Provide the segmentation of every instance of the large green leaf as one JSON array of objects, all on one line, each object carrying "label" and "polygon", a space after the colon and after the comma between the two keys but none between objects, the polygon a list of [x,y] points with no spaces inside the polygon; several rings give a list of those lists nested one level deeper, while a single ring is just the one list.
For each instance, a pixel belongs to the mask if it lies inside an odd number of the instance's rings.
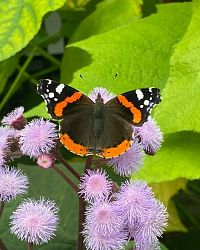
[{"label": "large green leaf", "polygon": [[74,33],[70,41],[70,43],[80,40],[82,40],[94,35],[108,31],[133,21],[135,19],[141,17],[142,0],[125,0],[121,1],[117,0],[105,0],[97,5],[97,9],[93,13],[83,20],[77,29]]},{"label": "large green leaf", "polygon": [[171,62],[170,77],[166,86],[163,92],[163,100],[162,104],[156,114],[156,116],[164,132],[174,132],[178,131],[191,130],[200,132],[200,61],[200,31],[199,27],[200,21],[200,0],[195,0],[193,3],[193,13],[190,25],[187,32],[182,40],[177,46],[172,57]]},{"label": "large green leaf", "polygon": [[52,11],[60,7],[64,4],[65,0],[42,0],[44,1],[36,0],[17,0],[15,1],[0,1],[0,7],[1,11],[0,18],[0,61],[1,61],[13,55],[18,51],[25,47],[38,31],[41,24],[42,18],[47,12]]},{"label": "large green leaf", "polygon": [[200,178],[200,146],[199,148],[200,135],[199,133],[187,132],[178,132],[180,133],[168,134],[166,136],[163,145],[160,150],[153,157],[148,155],[145,159],[144,166],[135,174],[131,177],[135,178],[143,179],[150,183],[153,183],[173,180],[181,177],[189,179],[193,179]]},{"label": "large green leaf", "polygon": [[[19,165],[27,175],[29,179],[30,185],[28,195],[25,197],[33,197],[38,198],[42,196],[49,199],[54,200],[59,207],[59,211],[60,221],[58,229],[56,233],[56,237],[47,244],[42,245],[38,247],[34,247],[34,249],[45,250],[49,249],[54,250],[58,249],[61,250],[67,249],[72,250],[76,249],[76,240],[78,211],[76,194],[66,182],[52,169],[47,170],[39,168],[36,165],[20,164]],[[20,242],[15,236],[10,233],[9,228],[9,217],[13,211],[22,200],[22,198],[18,198],[14,201],[10,202],[5,206],[5,210],[1,219],[0,224],[0,237],[6,245],[8,249],[16,249],[17,245],[19,250],[23,250],[27,249],[25,242]],[[83,168],[81,163],[73,163],[74,168],[79,172],[81,172]],[[66,172],[64,168],[63,171]]]},{"label": "large green leaf", "polygon": [[[159,5],[157,13],[145,18],[131,21],[127,24],[104,33],[98,34],[82,41],[67,46],[62,64],[62,81],[67,83],[71,82],[73,86],[78,88],[87,92],[92,88],[96,86],[101,86],[106,87],[115,92],[118,93],[135,88],[153,85],[159,87],[163,87],[167,80],[169,73],[169,61],[173,51],[175,44],[179,42],[186,30],[190,19],[191,7],[191,3],[181,3],[177,4]],[[114,79],[115,72],[119,72],[119,76]],[[79,79],[79,74],[83,75],[83,79]]]},{"label": "large green leaf", "polygon": [[[166,83],[169,72],[169,62],[174,46],[181,38],[186,30],[190,18],[191,8],[191,3],[184,3],[180,4],[171,4],[158,6],[158,13],[146,18],[136,21],[136,19],[129,21],[127,25],[123,25],[108,32],[103,33],[73,44],[67,47],[62,64],[62,81],[66,83],[72,83],[73,86],[86,92],[96,86],[104,86],[116,93],[124,92],[126,90],[153,85],[162,87]],[[47,117],[44,104],[41,104],[27,113],[27,117],[38,115]],[[77,40],[84,38],[79,28],[76,34],[80,34],[80,38],[76,35]],[[89,16],[87,18],[91,23],[96,21]],[[114,74],[119,73],[118,77],[114,78]],[[80,79],[79,74],[83,75],[83,79]],[[95,26],[95,33],[98,33]],[[95,12],[91,15],[95,17]]]}]

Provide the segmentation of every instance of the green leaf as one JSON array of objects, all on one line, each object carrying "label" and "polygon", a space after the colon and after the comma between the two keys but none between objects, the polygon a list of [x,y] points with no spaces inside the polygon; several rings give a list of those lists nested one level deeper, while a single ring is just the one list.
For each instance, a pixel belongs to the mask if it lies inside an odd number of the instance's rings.
[{"label": "green leaf", "polygon": [[169,216],[168,221],[168,225],[166,229],[167,232],[175,231],[179,231],[186,232],[187,230],[185,226],[182,223],[179,217],[178,212],[175,205],[173,200],[171,199],[180,189],[184,189],[186,188],[187,180],[185,179],[180,179],[180,178],[173,181],[164,182],[158,183],[152,183],[149,185],[153,188],[153,192],[155,193],[156,198],[163,202],[167,209]]},{"label": "green leaf", "polygon": [[181,41],[177,46],[171,59],[170,77],[169,78],[166,87],[163,92],[163,101],[156,113],[156,116],[160,125],[162,129],[165,133],[169,133],[178,131],[191,130],[195,131],[200,132],[200,98],[199,100],[200,92],[200,34],[199,30],[200,16],[200,1],[193,1],[193,12],[191,22],[187,31],[185,35]]},{"label": "green leaf", "polygon": [[[26,243],[19,240],[14,235],[10,233],[9,228],[9,217],[14,209],[16,209],[17,205],[26,197],[39,199],[41,196],[51,200],[55,200],[55,201],[59,208],[60,221],[56,235],[48,244],[44,244],[40,246],[34,248],[34,249],[45,250],[49,249],[53,250],[57,249],[65,250],[63,249],[75,250],[76,248],[77,227],[78,209],[78,200],[76,194],[68,184],[52,169],[45,170],[40,168],[35,165],[29,163],[27,164],[19,164],[19,166],[27,175],[29,179],[30,185],[28,192],[28,195],[22,198],[18,198],[14,201],[7,203],[0,222],[0,237],[6,245],[8,249],[16,249],[16,245],[21,250],[26,250],[27,248]],[[77,172],[81,173],[83,169],[83,165],[79,162],[75,162],[73,163],[69,162],[77,171]],[[63,171],[67,172],[65,168],[62,167]],[[76,183],[78,182],[72,178],[72,180]],[[58,167],[61,167],[59,163]]]},{"label": "green leaf", "polygon": [[60,7],[64,4],[65,0],[42,0],[44,1],[36,0],[18,0],[14,1],[0,1],[1,16],[0,21],[0,61],[1,61],[13,55],[18,51],[25,47],[38,31],[42,22],[42,18],[47,12],[52,11]]},{"label": "green leaf", "polygon": [[50,115],[48,113],[46,109],[46,106],[44,102],[42,102],[42,103],[35,107],[31,109],[26,112],[25,113],[25,117],[28,118],[35,116],[40,116],[41,118],[41,116],[45,118],[50,119]]},{"label": "green leaf", "polygon": [[[152,85],[159,87],[163,87],[167,80],[169,73],[169,61],[175,45],[181,39],[187,28],[188,23],[190,19],[191,7],[191,3],[180,3],[176,4],[158,5],[158,12],[146,18],[131,21],[127,24],[106,32],[67,46],[62,64],[62,81],[66,83],[72,83],[73,86],[86,92],[97,86],[107,87],[112,91],[118,93],[140,87],[144,87]],[[119,77],[113,78],[118,71]],[[83,79],[78,78],[80,73],[83,77]]]},{"label": "green leaf", "polygon": [[102,2],[97,5],[97,9],[90,15],[83,20],[76,31],[74,33],[70,41],[70,43],[88,38],[88,37],[114,29],[133,21],[141,16],[141,12],[142,0],[125,0],[121,1],[117,0],[107,0]]},{"label": "green leaf", "polygon": [[172,180],[176,179],[180,177],[190,179],[195,179],[200,178],[200,169],[199,165],[200,159],[200,146],[199,148],[200,135],[199,133],[187,132],[178,132],[180,133],[168,134],[166,136],[163,145],[160,150],[153,156],[146,156],[145,160],[144,165],[136,174],[132,175],[133,178],[146,180],[149,183],[155,183]]}]

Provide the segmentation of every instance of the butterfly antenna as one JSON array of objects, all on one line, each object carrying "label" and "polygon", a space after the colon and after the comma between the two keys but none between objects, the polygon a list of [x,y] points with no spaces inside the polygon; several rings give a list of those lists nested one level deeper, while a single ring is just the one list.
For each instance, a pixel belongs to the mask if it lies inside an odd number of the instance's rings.
[{"label": "butterfly antenna", "polygon": [[78,76],[81,76],[79,77],[83,79],[83,77],[81,74]]},{"label": "butterfly antenna", "polygon": [[117,72],[115,75],[115,79],[118,75],[118,74]]}]

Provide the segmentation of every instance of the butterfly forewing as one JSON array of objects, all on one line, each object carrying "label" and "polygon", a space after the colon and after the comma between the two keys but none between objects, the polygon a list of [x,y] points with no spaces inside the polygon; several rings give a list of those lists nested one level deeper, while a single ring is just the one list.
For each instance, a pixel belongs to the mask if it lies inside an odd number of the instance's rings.
[{"label": "butterfly forewing", "polygon": [[91,100],[81,92],[67,85],[48,79],[41,79],[39,85],[38,83],[37,90],[38,92],[43,98],[46,103],[47,109],[48,109],[48,113],[55,119],[63,119],[63,116],[64,118],[66,112],[69,111],[73,112],[72,107],[78,103],[82,103],[82,107],[87,107],[87,105],[91,105],[93,104],[92,100]]},{"label": "butterfly forewing", "polygon": [[133,125],[137,126],[141,126],[144,122],[146,122],[151,111],[153,107],[161,101],[160,92],[159,88],[155,88],[151,87],[153,88],[144,88],[131,91],[123,93],[123,94],[117,96],[106,103],[106,108],[107,112],[115,114],[121,117]]}]

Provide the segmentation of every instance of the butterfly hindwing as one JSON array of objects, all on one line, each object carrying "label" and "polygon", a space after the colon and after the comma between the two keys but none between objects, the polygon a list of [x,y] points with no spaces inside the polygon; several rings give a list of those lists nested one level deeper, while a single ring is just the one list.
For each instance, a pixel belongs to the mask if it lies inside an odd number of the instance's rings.
[{"label": "butterfly hindwing", "polygon": [[72,113],[72,108],[77,102],[84,103],[87,105],[89,105],[93,103],[90,99],[81,92],[67,85],[48,79],[41,79],[38,85],[37,89],[38,93],[42,96],[46,103],[47,109],[48,109],[48,113],[55,119],[63,119],[63,116],[64,118],[66,112],[70,110]]},{"label": "butterfly hindwing", "polygon": [[133,125],[137,126],[141,126],[144,122],[146,122],[151,111],[153,107],[161,101],[160,92],[161,91],[157,88],[144,88],[135,90],[127,92],[126,92],[112,99],[106,103],[106,107],[108,111],[112,113],[118,115]]}]

